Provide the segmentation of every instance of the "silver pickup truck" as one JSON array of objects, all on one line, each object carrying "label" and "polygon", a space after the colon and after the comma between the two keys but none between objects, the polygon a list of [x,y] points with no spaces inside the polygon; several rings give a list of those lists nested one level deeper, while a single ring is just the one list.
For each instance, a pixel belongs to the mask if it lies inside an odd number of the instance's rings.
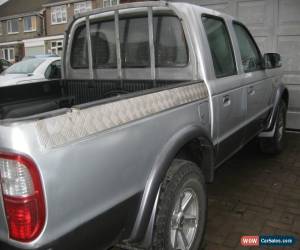
[{"label": "silver pickup truck", "polygon": [[279,153],[283,147],[285,119],[289,96],[287,90],[281,83],[280,55],[273,53],[262,55],[250,33],[244,25],[230,16],[194,5],[183,3],[171,3],[159,1],[127,4],[96,10],[75,17],[66,32],[62,80],[0,88],[0,173],[1,179],[0,212],[0,233],[1,249],[50,249],[54,250],[105,249],[115,245],[130,249],[198,249],[203,239],[206,218],[207,202],[205,184],[213,181],[215,169],[252,139],[257,138],[262,151],[271,154]]}]

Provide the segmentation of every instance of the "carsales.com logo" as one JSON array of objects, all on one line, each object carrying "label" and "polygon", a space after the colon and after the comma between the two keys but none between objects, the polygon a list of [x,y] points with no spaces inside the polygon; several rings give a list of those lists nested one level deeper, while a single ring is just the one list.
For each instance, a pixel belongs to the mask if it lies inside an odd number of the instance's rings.
[{"label": "carsales.com logo", "polygon": [[290,246],[295,244],[296,240],[296,238],[292,236],[283,236],[279,235],[269,236],[259,236],[255,235],[257,236],[242,236],[240,240],[240,242],[241,246],[248,247],[268,246]]}]

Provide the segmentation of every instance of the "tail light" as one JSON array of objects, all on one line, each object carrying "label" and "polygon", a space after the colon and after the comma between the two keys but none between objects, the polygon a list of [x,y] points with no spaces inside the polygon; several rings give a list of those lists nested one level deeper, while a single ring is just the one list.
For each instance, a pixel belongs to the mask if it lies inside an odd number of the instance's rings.
[{"label": "tail light", "polygon": [[45,202],[39,173],[35,164],[31,159],[21,155],[8,153],[0,153],[0,181],[2,189],[3,198],[10,238],[22,242],[29,242],[37,238],[42,231],[45,221]]}]

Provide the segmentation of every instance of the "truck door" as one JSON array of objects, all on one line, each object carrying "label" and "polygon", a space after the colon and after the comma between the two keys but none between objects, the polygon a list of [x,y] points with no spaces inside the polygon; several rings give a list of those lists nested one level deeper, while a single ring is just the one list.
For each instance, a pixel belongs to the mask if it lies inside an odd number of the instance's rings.
[{"label": "truck door", "polygon": [[214,142],[217,147],[217,165],[232,155],[241,145],[244,132],[242,124],[244,120],[244,115],[246,111],[242,101],[242,89],[240,85],[240,77],[237,73],[237,67],[232,44],[225,21],[222,18],[209,15],[202,15],[202,21],[207,38],[208,45],[210,49],[211,64],[214,69],[214,79],[207,79],[208,83],[211,88],[213,110]]},{"label": "truck door", "polygon": [[235,21],[232,26],[236,36],[237,42],[240,52],[240,57],[243,74],[242,84],[243,86],[243,95],[247,102],[247,109],[245,139],[246,141],[252,139],[262,128],[272,105],[272,79],[267,76],[266,72],[263,68],[262,61],[262,57],[257,45],[256,44],[249,31],[241,24]]}]

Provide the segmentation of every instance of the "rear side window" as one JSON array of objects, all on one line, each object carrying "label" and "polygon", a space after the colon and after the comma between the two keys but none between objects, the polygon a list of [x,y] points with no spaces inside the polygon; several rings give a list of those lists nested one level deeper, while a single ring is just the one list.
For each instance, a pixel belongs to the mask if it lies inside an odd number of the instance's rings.
[{"label": "rear side window", "polygon": [[242,64],[245,72],[250,72],[262,69],[262,64],[261,55],[259,50],[254,40],[248,31],[241,25],[237,23],[233,24],[237,38],[240,51],[241,54]]},{"label": "rear side window", "polygon": [[216,76],[217,78],[229,76],[236,74],[236,68],[232,46],[228,32],[226,26],[224,22],[221,18],[209,16],[202,16],[202,21],[206,32],[211,53]]},{"label": "rear side window", "polygon": [[[155,54],[156,67],[181,67],[187,65],[189,59],[187,46],[184,34],[180,20],[174,16],[153,16],[153,26]],[[121,18],[119,22],[120,42],[122,64],[122,68],[129,68],[150,67],[150,51],[149,40],[148,17],[144,17],[125,18]],[[108,21],[96,22],[90,24],[93,61],[94,68],[117,68],[117,63],[115,29],[115,24],[113,19]],[[71,54],[71,66],[74,68],[88,68],[88,51],[85,27],[81,27],[76,30],[74,37]]]}]

